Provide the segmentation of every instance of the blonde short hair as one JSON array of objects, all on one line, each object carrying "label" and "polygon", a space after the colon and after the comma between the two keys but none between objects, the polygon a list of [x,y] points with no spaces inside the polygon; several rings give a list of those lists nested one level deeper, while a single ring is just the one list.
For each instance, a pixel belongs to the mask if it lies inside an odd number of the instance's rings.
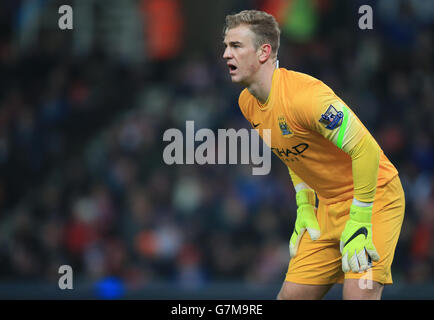
[{"label": "blonde short hair", "polygon": [[245,25],[249,26],[250,30],[255,34],[256,38],[254,42],[255,48],[256,50],[262,45],[267,43],[271,45],[272,51],[272,55],[276,58],[280,44],[280,29],[278,23],[274,17],[266,12],[255,10],[245,10],[235,14],[227,15],[225,19],[225,25],[223,31],[224,36],[228,30],[237,27],[241,25]]}]

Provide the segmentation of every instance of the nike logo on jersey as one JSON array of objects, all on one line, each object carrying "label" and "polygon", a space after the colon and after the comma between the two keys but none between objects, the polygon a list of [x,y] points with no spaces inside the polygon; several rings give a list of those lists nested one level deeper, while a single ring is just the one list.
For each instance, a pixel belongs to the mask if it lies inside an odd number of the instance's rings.
[{"label": "nike logo on jersey", "polygon": [[364,235],[366,240],[368,233],[368,231],[366,227],[361,227],[345,242],[344,247],[350,242],[358,236],[362,234],[363,235]]},{"label": "nike logo on jersey", "polygon": [[253,121],[252,123],[253,127],[255,128],[259,126],[260,124],[261,123],[255,124]]}]

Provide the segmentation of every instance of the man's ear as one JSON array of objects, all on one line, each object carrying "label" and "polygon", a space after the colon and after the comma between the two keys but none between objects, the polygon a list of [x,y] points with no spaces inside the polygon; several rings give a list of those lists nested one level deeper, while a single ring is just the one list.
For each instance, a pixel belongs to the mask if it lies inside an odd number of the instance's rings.
[{"label": "man's ear", "polygon": [[258,58],[261,63],[265,63],[270,57],[272,50],[271,45],[269,44],[263,44],[258,50]]}]

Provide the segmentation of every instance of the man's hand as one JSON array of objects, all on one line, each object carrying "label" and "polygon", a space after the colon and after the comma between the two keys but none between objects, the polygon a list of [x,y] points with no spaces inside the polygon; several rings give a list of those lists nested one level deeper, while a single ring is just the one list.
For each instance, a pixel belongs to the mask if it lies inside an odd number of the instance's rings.
[{"label": "man's hand", "polygon": [[359,207],[353,204],[350,209],[350,219],[346,224],[340,240],[340,249],[342,256],[342,270],[345,272],[353,271],[354,272],[363,272],[372,266],[368,260],[368,256],[374,261],[378,261],[380,257],[372,241],[372,226],[371,222],[372,210],[372,206],[368,207]]},{"label": "man's hand", "polygon": [[311,189],[303,189],[297,192],[296,197],[298,207],[297,212],[297,216],[293,233],[290,239],[289,249],[291,258],[295,256],[297,252],[300,240],[304,232],[307,230],[312,240],[317,240],[320,236],[320,230],[318,222],[316,217],[315,198],[315,192]]}]

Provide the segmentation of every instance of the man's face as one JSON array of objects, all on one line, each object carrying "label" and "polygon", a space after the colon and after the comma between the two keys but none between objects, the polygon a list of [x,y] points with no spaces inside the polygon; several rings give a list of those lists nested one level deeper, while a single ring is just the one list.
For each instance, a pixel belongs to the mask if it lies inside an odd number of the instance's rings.
[{"label": "man's face", "polygon": [[244,25],[239,26],[228,30],[227,29],[224,40],[225,50],[223,56],[227,63],[232,82],[239,83],[247,86],[252,82],[255,75],[260,66],[260,63],[258,59],[257,51],[254,45],[254,38],[255,36],[248,26]]}]

